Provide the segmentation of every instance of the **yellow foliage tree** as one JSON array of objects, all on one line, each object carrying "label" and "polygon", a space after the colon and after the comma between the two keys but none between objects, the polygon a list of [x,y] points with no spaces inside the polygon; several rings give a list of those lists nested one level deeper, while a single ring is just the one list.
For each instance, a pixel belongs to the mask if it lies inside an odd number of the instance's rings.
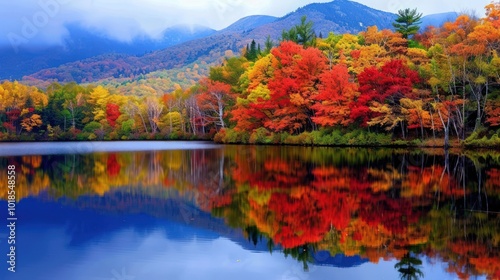
[{"label": "yellow foliage tree", "polygon": [[91,92],[89,98],[88,103],[92,105],[93,105],[94,109],[93,110],[94,120],[98,122],[105,119],[106,115],[106,105],[110,96],[109,91],[103,87],[102,86],[98,86]]},{"label": "yellow foliage tree", "polygon": [[40,127],[43,123],[40,115],[36,114],[34,114],[30,116],[32,117],[27,117],[22,120],[21,125],[25,131],[30,132],[36,127]]}]

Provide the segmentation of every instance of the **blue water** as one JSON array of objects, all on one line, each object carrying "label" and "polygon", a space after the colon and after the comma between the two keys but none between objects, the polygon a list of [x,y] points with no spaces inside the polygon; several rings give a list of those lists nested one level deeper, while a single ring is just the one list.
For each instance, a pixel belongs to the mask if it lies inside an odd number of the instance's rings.
[{"label": "blue water", "polygon": [[[5,263],[0,275],[0,279],[39,280],[73,279],[78,280],[177,279],[333,279],[399,279],[399,275],[394,268],[395,261],[384,261],[374,264],[358,257],[330,256],[328,252],[318,252],[315,258],[318,263],[310,265],[308,271],[304,271],[302,264],[291,258],[287,258],[277,250],[271,253],[261,244],[255,245],[244,237],[241,231],[224,226],[224,222],[200,211],[192,219],[184,220],[179,213],[179,202],[165,202],[166,207],[159,217],[139,213],[135,214],[119,213],[112,211],[89,209],[82,205],[101,200],[102,198],[83,197],[79,199],[82,203],[61,199],[55,202],[48,201],[42,197],[25,199],[18,204],[17,251],[16,273],[7,272]],[[422,268],[426,279],[455,279],[452,275],[446,273],[441,265],[432,265],[427,260]],[[7,207],[4,201],[0,203],[0,210]],[[1,251],[6,251],[3,237]]]}]

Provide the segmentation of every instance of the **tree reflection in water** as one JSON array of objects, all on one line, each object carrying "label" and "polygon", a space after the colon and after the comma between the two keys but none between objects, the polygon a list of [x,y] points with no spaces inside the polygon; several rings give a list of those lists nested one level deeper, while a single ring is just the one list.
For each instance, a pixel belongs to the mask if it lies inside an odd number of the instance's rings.
[{"label": "tree reflection in water", "polygon": [[[395,269],[399,271],[402,279],[416,279],[422,276],[420,256],[447,263],[447,270],[461,278],[484,274],[491,279],[500,279],[500,155],[490,152],[445,152],[441,150],[411,153],[396,149],[374,149],[241,146],[227,146],[220,149],[123,153],[101,153],[82,155],[61,155],[0,158],[0,169],[14,163],[18,168],[18,200],[47,193],[54,199],[64,196],[72,198],[78,203],[78,198],[84,196],[107,196],[106,201],[96,204],[85,204],[90,208],[103,208],[109,211],[138,211],[160,217],[165,207],[155,207],[175,192],[198,209],[224,219],[227,225],[241,230],[255,246],[263,241],[270,251],[279,250],[303,263],[305,271],[312,264],[322,262],[314,257],[321,252],[327,252],[331,255],[358,256],[376,263],[382,260],[396,260]],[[196,219],[196,212],[191,212],[188,221]],[[133,200],[127,195],[113,195],[118,192],[132,194]],[[0,172],[0,181],[6,181],[5,174]],[[2,193],[0,198],[6,200],[6,193]]]},{"label": "tree reflection in water", "polygon": [[414,255],[408,252],[408,253],[404,255],[401,259],[395,266],[395,267],[400,274],[400,278],[404,280],[417,280],[422,277],[424,277],[424,275],[420,268],[422,264],[422,261],[414,256]]}]

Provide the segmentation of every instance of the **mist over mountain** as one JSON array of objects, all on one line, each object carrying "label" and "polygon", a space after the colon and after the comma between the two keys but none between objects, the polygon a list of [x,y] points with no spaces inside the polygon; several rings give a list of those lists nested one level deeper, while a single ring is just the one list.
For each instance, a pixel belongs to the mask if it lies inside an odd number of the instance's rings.
[{"label": "mist over mountain", "polygon": [[18,50],[11,46],[6,46],[0,47],[0,79],[20,79],[25,75],[31,74],[40,70],[59,66],[59,65],[88,58],[111,53],[130,55],[136,56],[182,43],[188,41],[205,37],[214,34],[216,31],[207,27],[199,26],[178,25],[168,28],[162,32],[158,39],[152,38],[145,36],[135,38],[130,42],[123,42],[112,39],[104,35],[95,33],[84,28],[78,25],[67,25],[68,35],[64,39],[63,45],[49,46],[20,46]]}]

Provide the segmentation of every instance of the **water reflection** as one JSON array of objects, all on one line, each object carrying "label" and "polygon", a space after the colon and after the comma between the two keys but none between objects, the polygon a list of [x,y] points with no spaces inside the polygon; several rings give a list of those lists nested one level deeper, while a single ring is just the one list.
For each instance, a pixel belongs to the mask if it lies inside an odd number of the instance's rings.
[{"label": "water reflection", "polygon": [[[500,155],[492,153],[445,154],[440,150],[410,153],[392,149],[347,149],[292,147],[226,146],[218,149],[175,150],[10,157],[0,158],[0,168],[5,171],[8,164],[15,164],[19,173],[17,195],[20,205],[37,205],[24,218],[48,223],[40,213],[58,212],[57,207],[73,213],[64,217],[59,226],[67,225],[72,244],[83,244],[104,238],[111,232],[121,232],[130,227],[143,235],[160,229],[170,237],[191,240],[195,235],[209,241],[224,237],[248,250],[280,252],[300,263],[301,273],[310,273],[312,266],[355,266],[368,262],[382,266],[382,262],[391,261],[393,273],[403,279],[433,278],[423,267],[424,262],[443,263],[451,277],[466,278],[479,275],[492,279],[500,279]],[[6,182],[6,174],[0,173],[0,182]],[[6,194],[2,192],[0,198],[6,201]],[[179,223],[190,226],[179,228]],[[241,234],[249,241],[243,242]]]}]

